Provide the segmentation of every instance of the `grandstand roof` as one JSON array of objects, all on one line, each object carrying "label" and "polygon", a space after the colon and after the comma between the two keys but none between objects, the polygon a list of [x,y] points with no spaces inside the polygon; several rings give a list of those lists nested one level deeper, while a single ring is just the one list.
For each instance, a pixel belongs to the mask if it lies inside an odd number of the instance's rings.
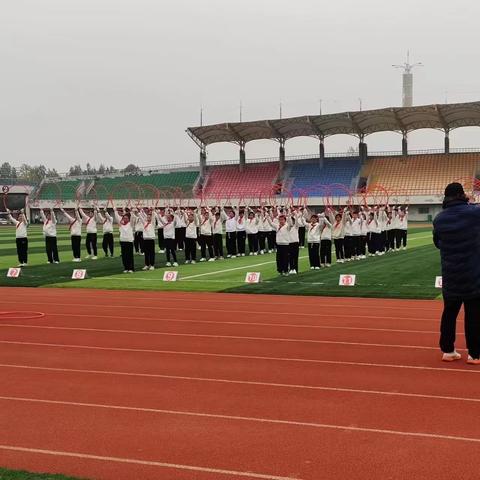
[{"label": "grandstand roof", "polygon": [[322,115],[311,115],[271,120],[262,120],[246,122],[228,123],[188,128],[187,132],[194,141],[201,147],[216,143],[229,142],[240,144],[260,139],[283,140],[301,136],[327,137],[337,134],[348,134],[360,137],[379,132],[391,131],[404,133],[424,128],[431,128],[449,131],[459,127],[470,126],[480,126],[480,102],[469,102],[471,103],[444,104],[408,107],[395,107],[364,111],[338,113]]}]

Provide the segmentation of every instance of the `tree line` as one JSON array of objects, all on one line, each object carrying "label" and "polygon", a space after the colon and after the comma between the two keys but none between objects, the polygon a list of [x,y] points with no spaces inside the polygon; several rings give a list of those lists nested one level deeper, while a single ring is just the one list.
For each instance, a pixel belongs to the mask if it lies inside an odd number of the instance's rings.
[{"label": "tree line", "polygon": [[[45,178],[52,178],[59,177],[59,172],[54,168],[52,169],[42,165],[31,166],[33,165],[23,164],[18,168],[13,166],[7,162],[3,162],[0,166],[0,178],[11,179],[21,179],[33,183],[38,183]],[[85,169],[79,164],[70,167],[67,175],[73,177],[88,175],[102,175],[116,173],[136,174],[140,172],[140,168],[136,165],[130,164],[123,169],[117,169],[112,166],[108,167],[102,164],[97,169],[90,164],[88,162]]]}]

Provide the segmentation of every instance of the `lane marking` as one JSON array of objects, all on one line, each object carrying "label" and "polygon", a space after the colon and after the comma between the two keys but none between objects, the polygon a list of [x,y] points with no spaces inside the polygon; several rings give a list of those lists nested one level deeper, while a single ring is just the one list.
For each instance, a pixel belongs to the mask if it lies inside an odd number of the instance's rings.
[{"label": "lane marking", "polygon": [[258,473],[229,470],[187,465],[127,458],[119,457],[102,456],[75,452],[71,452],[21,447],[6,445],[0,445],[1,450],[40,454],[65,457],[120,463],[153,466],[170,469],[182,470],[211,473],[224,475],[235,476],[268,480],[302,480],[298,478],[278,476]]},{"label": "lane marking", "polygon": [[[152,320],[165,322],[184,323],[194,323],[219,325],[252,326],[280,327],[295,328],[333,329],[338,330],[368,331],[402,333],[429,334],[433,334],[437,335],[438,331],[409,330],[380,328],[355,327],[343,326],[292,324],[263,323],[257,322],[237,322],[192,320],[162,319],[139,318],[111,316],[95,316],[95,320],[101,318],[119,319],[123,318],[136,321],[141,320]],[[117,330],[111,329],[102,329],[82,327],[70,327],[54,325],[42,325],[8,324],[0,323],[0,327],[44,329],[90,331],[118,333],[145,334],[156,334],[156,331]],[[77,317],[78,316],[92,318],[88,315],[53,314],[59,316]]]}]

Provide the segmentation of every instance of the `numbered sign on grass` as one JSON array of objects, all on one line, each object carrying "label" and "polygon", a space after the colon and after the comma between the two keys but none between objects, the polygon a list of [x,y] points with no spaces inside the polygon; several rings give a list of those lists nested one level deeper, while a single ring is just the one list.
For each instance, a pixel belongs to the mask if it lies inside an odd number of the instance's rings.
[{"label": "numbered sign on grass", "polygon": [[163,281],[168,282],[173,282],[177,281],[178,277],[178,271],[166,271],[164,272]]},{"label": "numbered sign on grass", "polygon": [[339,280],[339,285],[348,287],[350,286],[354,286],[356,282],[356,275],[348,274],[341,274]]},{"label": "numbered sign on grass", "polygon": [[20,276],[21,272],[21,268],[9,268],[7,272],[7,277],[10,278],[17,278]]},{"label": "numbered sign on grass", "polygon": [[441,276],[436,276],[435,281],[435,288],[443,288],[443,277]]},{"label": "numbered sign on grass", "polygon": [[260,272],[247,272],[245,279],[245,283],[259,283],[261,275]]},{"label": "numbered sign on grass", "polygon": [[86,278],[87,269],[74,269],[72,275],[72,279],[77,280],[82,280]]}]

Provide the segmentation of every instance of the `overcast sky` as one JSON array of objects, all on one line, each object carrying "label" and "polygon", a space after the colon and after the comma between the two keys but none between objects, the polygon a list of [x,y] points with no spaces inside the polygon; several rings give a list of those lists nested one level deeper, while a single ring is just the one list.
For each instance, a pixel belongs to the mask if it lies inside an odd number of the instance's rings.
[{"label": "overcast sky", "polygon": [[[415,71],[414,103],[421,104],[480,100],[479,28],[480,4],[477,0],[442,1],[438,0],[236,0],[0,0],[0,162],[44,164],[64,172],[72,163],[111,164],[120,167],[132,162],[143,166],[192,161],[198,159],[198,149],[185,133],[186,127],[198,125],[200,106],[204,106],[204,124],[239,120],[239,102],[243,103],[243,120],[277,118],[281,100],[284,117],[317,113],[322,98],[324,114],[357,109],[361,97],[364,110],[401,104],[401,73],[390,66],[404,61],[408,47],[414,61],[422,61],[426,66]],[[441,132],[423,130],[410,135],[410,148],[439,148],[444,144]],[[401,140],[398,134],[377,134],[366,138],[370,150],[399,150]],[[459,129],[452,136],[452,147],[480,146],[478,128]],[[302,138],[286,142],[287,156],[318,151],[316,140]],[[278,147],[274,142],[260,141],[247,144],[247,157],[276,155]],[[355,138],[337,135],[326,140],[327,152],[344,151],[358,142]],[[228,144],[209,147],[210,160],[237,158],[237,146]]]}]

